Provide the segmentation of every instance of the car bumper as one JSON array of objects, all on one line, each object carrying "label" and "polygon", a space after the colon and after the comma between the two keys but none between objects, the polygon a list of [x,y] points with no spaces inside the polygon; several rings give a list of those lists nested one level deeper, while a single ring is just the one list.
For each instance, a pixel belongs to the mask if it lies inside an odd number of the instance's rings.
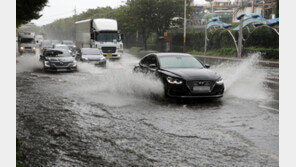
[{"label": "car bumper", "polygon": [[86,60],[81,61],[83,62],[95,65],[96,66],[106,66],[106,60],[102,61],[94,61]]},{"label": "car bumper", "polygon": [[165,88],[166,90],[166,96],[174,98],[219,98],[223,97],[224,89],[224,84],[220,85],[215,84],[211,89],[211,91],[207,93],[203,93],[193,92],[190,90],[186,84],[178,85],[172,85],[166,84]]},{"label": "car bumper", "polygon": [[77,65],[73,66],[75,65],[73,63],[69,63],[63,66],[60,66],[53,63],[51,63],[50,66],[45,66],[44,64],[44,70],[49,71],[76,71],[77,69]]},{"label": "car bumper", "polygon": [[63,68],[49,67],[44,67],[44,70],[47,71],[77,71],[77,67],[71,67]]}]

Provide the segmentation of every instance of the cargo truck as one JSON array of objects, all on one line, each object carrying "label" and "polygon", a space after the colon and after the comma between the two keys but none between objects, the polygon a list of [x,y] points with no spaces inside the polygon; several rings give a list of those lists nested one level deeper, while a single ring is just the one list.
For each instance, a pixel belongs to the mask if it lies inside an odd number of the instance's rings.
[{"label": "cargo truck", "polygon": [[80,48],[98,48],[103,54],[106,58],[120,58],[123,54],[123,43],[122,41],[123,35],[119,33],[117,22],[116,20],[110,19],[98,18],[100,19],[91,19],[75,22],[76,40],[76,46]]},{"label": "cargo truck", "polygon": [[19,53],[22,54],[25,52],[30,52],[35,54],[36,50],[36,47],[35,34],[34,32],[19,32],[18,35],[18,41]]}]

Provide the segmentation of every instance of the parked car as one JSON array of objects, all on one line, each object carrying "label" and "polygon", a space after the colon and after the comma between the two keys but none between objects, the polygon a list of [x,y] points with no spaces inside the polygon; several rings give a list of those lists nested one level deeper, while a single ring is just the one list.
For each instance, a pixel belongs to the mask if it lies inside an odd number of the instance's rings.
[{"label": "parked car", "polygon": [[135,72],[139,72],[148,73],[152,74],[160,78],[163,83],[166,97],[189,98],[219,98],[223,96],[224,90],[224,85],[222,77],[214,71],[207,69],[211,67],[207,63],[205,65],[191,55],[182,53],[153,53],[149,54],[140,60],[139,64],[134,69]]},{"label": "parked car", "polygon": [[76,71],[77,69],[77,63],[75,59],[71,55],[69,51],[68,50],[60,49],[46,49],[43,55],[40,55],[40,59],[43,63],[43,69],[46,71]]},{"label": "parked car", "polygon": [[105,67],[106,65],[106,58],[104,57],[102,52],[97,48],[81,48],[78,54],[77,59],[83,62],[87,62],[95,64],[93,65],[101,66]]}]

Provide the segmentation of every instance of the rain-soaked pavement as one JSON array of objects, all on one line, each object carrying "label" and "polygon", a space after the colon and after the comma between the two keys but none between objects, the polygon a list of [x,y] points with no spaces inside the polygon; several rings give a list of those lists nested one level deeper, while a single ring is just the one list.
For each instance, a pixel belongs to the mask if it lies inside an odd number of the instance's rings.
[{"label": "rain-soaked pavement", "polygon": [[225,62],[213,64],[211,68],[221,74],[225,81],[226,91],[222,99],[209,101],[187,101],[183,102],[167,101],[163,99],[163,90],[160,82],[149,79],[140,74],[132,74],[132,68],[140,59],[136,56],[126,53],[120,61],[107,62],[107,69],[97,68],[89,64],[78,64],[79,71],[72,73],[46,73],[41,70],[41,65],[38,61],[38,56],[28,55],[17,57],[17,96],[17,137],[22,143],[20,154],[25,166],[185,166],[251,166],[278,166],[279,146],[279,137],[278,84],[278,68],[257,65],[259,58],[255,55],[241,62]]}]

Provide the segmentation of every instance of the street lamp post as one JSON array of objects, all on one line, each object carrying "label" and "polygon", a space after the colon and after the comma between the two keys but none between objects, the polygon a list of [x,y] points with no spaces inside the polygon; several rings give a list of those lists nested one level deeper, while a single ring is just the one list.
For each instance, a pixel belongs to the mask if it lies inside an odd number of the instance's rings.
[{"label": "street lamp post", "polygon": [[186,0],[184,0],[184,39],[183,43],[184,41],[183,46],[183,52],[186,52]]}]

